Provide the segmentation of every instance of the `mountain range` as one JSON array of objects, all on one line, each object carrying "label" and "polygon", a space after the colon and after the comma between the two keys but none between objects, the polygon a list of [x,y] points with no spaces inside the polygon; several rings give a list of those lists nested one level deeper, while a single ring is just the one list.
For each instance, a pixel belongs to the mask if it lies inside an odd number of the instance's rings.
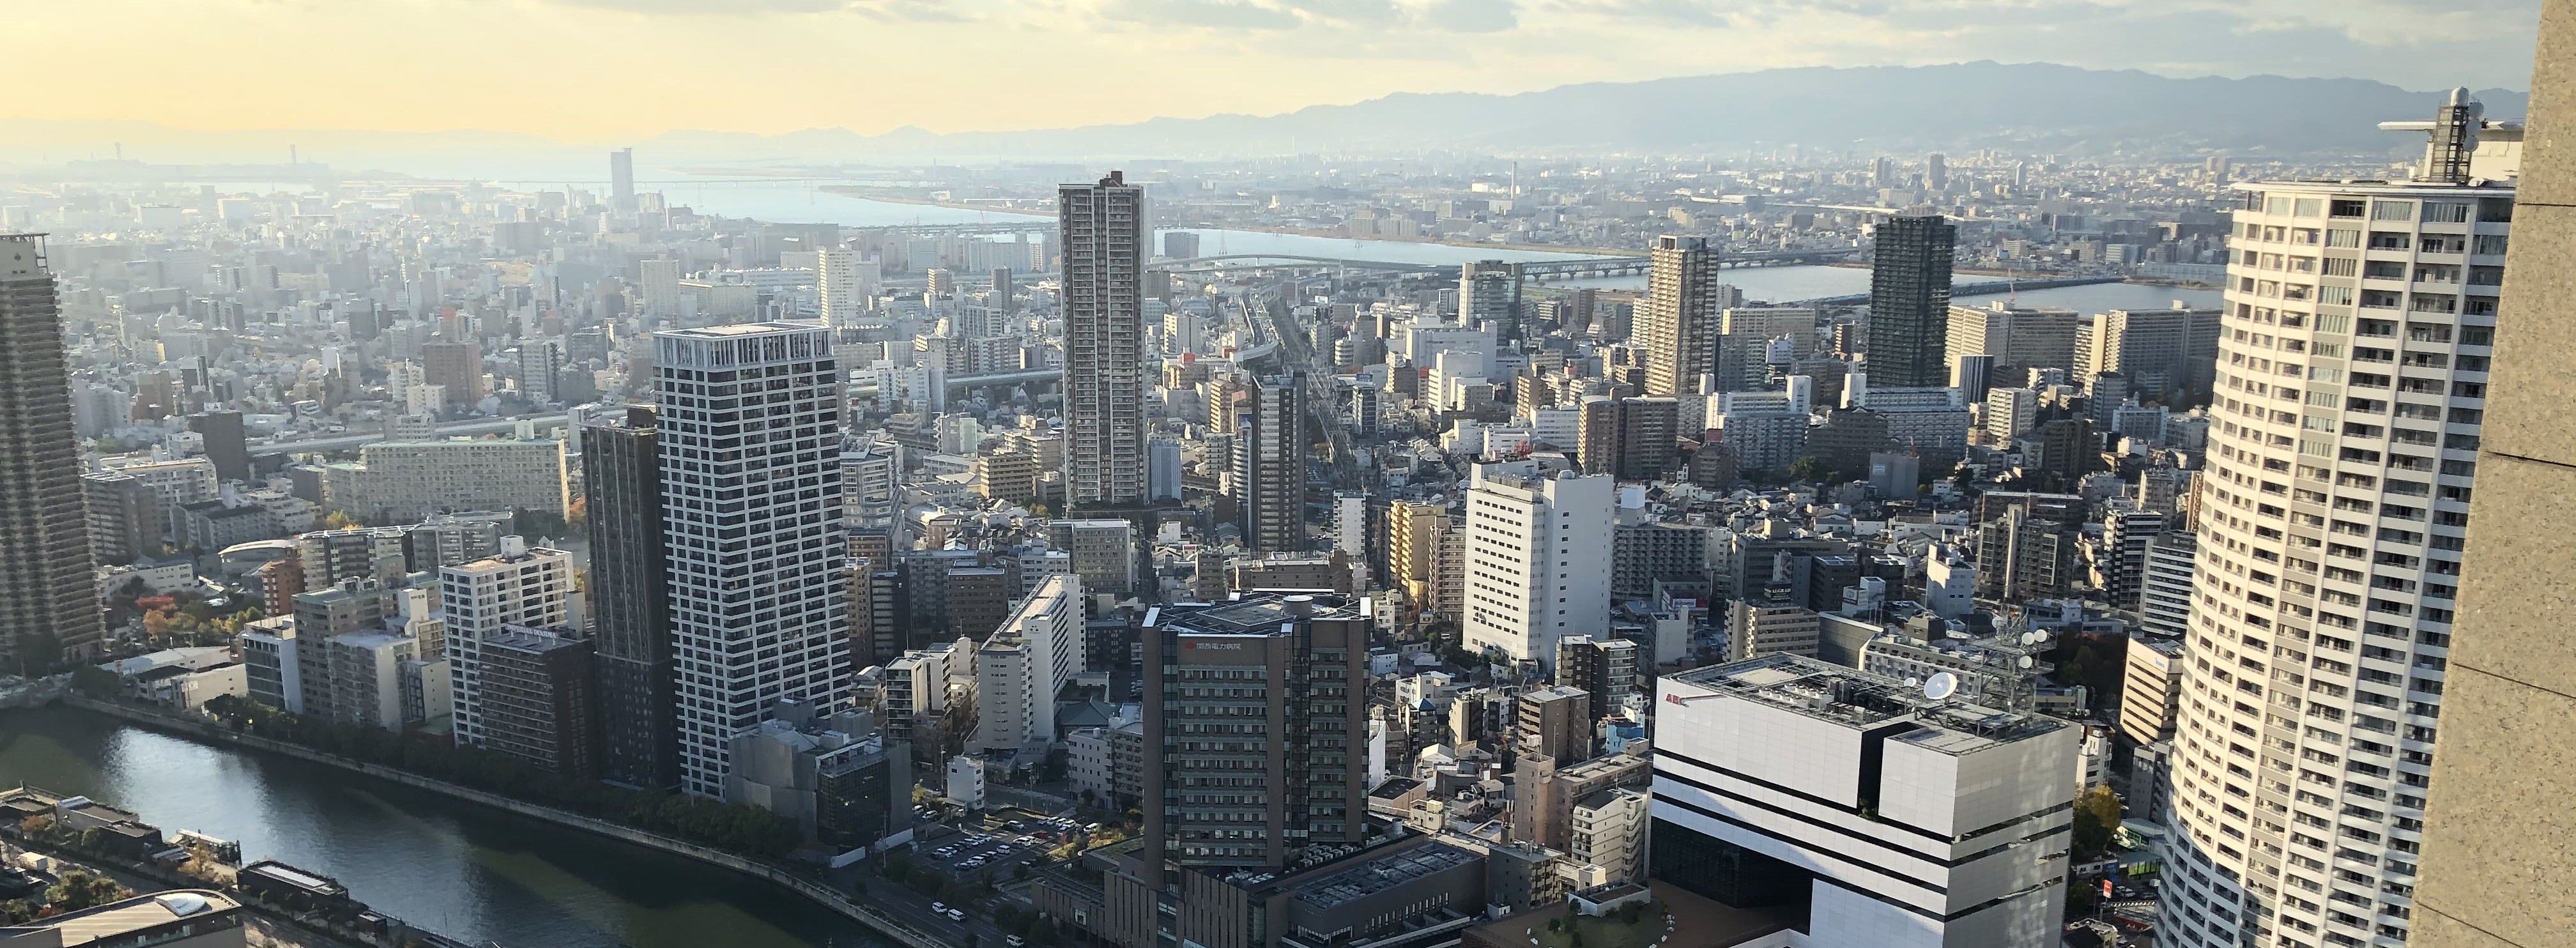
[{"label": "mountain range", "polygon": [[[1267,116],[1231,115],[1022,131],[935,133],[907,127],[871,136],[836,127],[776,135],[682,130],[635,142],[639,162],[649,167],[812,167],[1101,158],[1214,158],[1293,154],[1396,155],[1462,151],[1519,155],[1716,154],[1797,146],[1836,154],[2007,147],[2020,152],[2175,154],[2217,149],[2242,157],[2399,152],[2413,143],[2374,128],[2381,120],[2430,118],[2445,92],[2412,90],[2362,79],[2175,77],[2037,63],[1974,62],[1922,67],[1796,68],[1615,83],[1585,83],[1520,94],[1406,93]],[[293,144],[304,161],[441,176],[598,178],[600,148],[528,134],[468,130],[416,133],[285,130],[206,132],[135,122],[0,121],[0,163],[29,165],[108,156],[110,143],[122,143],[127,157],[160,164],[281,163]],[[2478,91],[2492,117],[2518,117],[2529,104],[2525,91]]]}]

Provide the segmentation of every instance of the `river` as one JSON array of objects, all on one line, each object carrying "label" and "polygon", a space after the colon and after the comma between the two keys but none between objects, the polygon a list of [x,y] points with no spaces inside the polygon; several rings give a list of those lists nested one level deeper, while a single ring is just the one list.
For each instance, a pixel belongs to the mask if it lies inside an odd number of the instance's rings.
[{"label": "river", "polygon": [[776,887],[720,868],[312,763],[197,743],[94,714],[59,708],[0,711],[0,783],[85,795],[131,810],[168,833],[184,827],[241,842],[246,859],[272,858],[340,879],[355,897],[388,914],[458,938],[516,948],[784,948],[886,945],[862,926]]},{"label": "river", "polygon": [[[658,186],[670,201],[702,213],[789,223],[831,223],[859,227],[931,224],[1026,223],[1032,215],[872,200],[824,191],[825,181],[804,182],[712,179],[701,182],[665,181]],[[1583,254],[1403,241],[1350,239],[1229,229],[1182,228],[1201,236],[1201,255],[1277,254],[1404,263],[1450,265],[1479,260],[1532,261],[1579,257]],[[1856,294],[1868,291],[1869,273],[1865,268],[1824,266],[1784,266],[1725,270],[1720,279],[1743,290],[1748,299],[1779,302]],[[2163,308],[2178,298],[2196,306],[2217,306],[2218,292],[2125,284],[2103,284],[2022,292],[2017,298],[2024,305],[2067,308],[2089,313],[2118,308]],[[1644,276],[1619,276],[1556,284],[1642,291]],[[1958,274],[1956,283],[1987,283],[1998,279],[1991,275]],[[1960,298],[1974,306],[1995,298]]]}]

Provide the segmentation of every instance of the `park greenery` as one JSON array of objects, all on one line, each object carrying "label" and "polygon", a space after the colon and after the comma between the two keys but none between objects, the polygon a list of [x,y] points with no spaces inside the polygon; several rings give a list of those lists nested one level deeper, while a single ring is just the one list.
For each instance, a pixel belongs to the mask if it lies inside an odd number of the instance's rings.
[{"label": "park greenery", "polygon": [[785,857],[802,845],[803,834],[797,821],[760,808],[677,794],[620,788],[590,779],[551,773],[520,758],[425,737],[301,717],[231,695],[208,700],[206,711],[237,732],[279,740],[329,754],[602,819],[736,853],[771,858]]}]

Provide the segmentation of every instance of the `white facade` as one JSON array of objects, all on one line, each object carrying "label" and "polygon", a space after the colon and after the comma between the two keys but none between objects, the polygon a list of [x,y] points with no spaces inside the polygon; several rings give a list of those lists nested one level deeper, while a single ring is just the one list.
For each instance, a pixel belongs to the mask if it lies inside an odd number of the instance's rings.
[{"label": "white facade", "polygon": [[1616,481],[1610,475],[1542,474],[1535,461],[1477,465],[1466,505],[1463,643],[1469,650],[1494,649],[1515,659],[1553,668],[1558,638],[1569,635],[1606,636],[1609,610]]},{"label": "white facade", "polygon": [[860,257],[856,252],[842,248],[825,248],[817,251],[819,316],[825,324],[835,328],[862,325],[879,291],[881,265],[876,259]]},{"label": "white facade", "polygon": [[667,530],[672,634],[675,646],[682,789],[697,796],[720,796],[729,770],[728,745],[733,736],[760,723],[782,700],[832,708],[849,694],[851,676],[846,644],[845,533],[838,517],[824,514],[842,500],[838,426],[842,386],[830,355],[828,331],[812,324],[760,323],[655,333],[655,400],[660,408],[659,446]]},{"label": "white facade", "polygon": [[444,653],[449,674],[449,711],[455,741],[461,745],[479,745],[483,742],[482,644],[503,635],[505,625],[554,630],[568,626],[572,617],[573,571],[571,554],[558,550],[525,548],[516,537],[507,537],[501,556],[445,567],[440,572],[440,606],[444,619]]},{"label": "white facade", "polygon": [[353,514],[376,522],[409,522],[440,512],[521,509],[564,514],[569,500],[563,443],[552,439],[512,440],[459,439],[405,442],[383,442],[361,446],[360,496],[339,506]]},{"label": "white facade", "polygon": [[1016,750],[1033,742],[1053,742],[1055,735],[1055,696],[1085,665],[1084,613],[1081,582],[1076,576],[1056,576],[1044,583],[978,651],[976,672],[978,725],[968,748],[973,751]]},{"label": "white facade", "polygon": [[2190,658],[2173,761],[2172,835],[2160,945],[2399,946],[2407,933],[2478,435],[2514,191],[2501,183],[2253,183],[2234,223],[2205,479],[2201,486],[2196,593],[2186,640]]},{"label": "white facade", "polygon": [[1774,656],[1663,677],[1654,744],[1654,862],[1664,883],[1703,887],[1729,872],[1759,876],[1758,886],[1804,877],[1813,894],[1809,917],[1785,944],[1800,948],[2052,948],[2059,943],[2074,788],[2076,731],[2058,719],[1925,698],[1904,683],[1808,659]]}]

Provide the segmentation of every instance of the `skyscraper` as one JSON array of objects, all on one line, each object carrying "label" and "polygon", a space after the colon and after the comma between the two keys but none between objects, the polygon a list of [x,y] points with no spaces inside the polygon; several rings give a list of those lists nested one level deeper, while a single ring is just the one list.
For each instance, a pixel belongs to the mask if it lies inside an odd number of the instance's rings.
[{"label": "skyscraper", "polygon": [[590,591],[604,735],[602,769],[609,779],[636,786],[660,789],[679,785],[675,724],[673,650],[670,636],[666,533],[657,417],[650,407],[630,406],[623,419],[608,419],[583,429],[584,490],[591,557]]},{"label": "skyscraper", "polygon": [[1877,226],[1864,364],[1871,387],[1897,388],[1938,387],[1948,385],[1949,366],[1944,354],[1956,228],[1940,216],[1896,216]]},{"label": "skyscraper", "polygon": [[1695,393],[1700,375],[1714,370],[1714,348],[1722,302],[1716,281],[1719,265],[1717,254],[1707,246],[1705,238],[1662,235],[1652,249],[1649,294],[1635,320],[1638,340],[1646,355],[1646,391],[1648,395],[1673,396]]},{"label": "skyscraper", "polygon": [[1305,516],[1305,462],[1310,446],[1304,415],[1305,373],[1262,378],[1237,406],[1237,432],[1234,439],[1233,480],[1240,508],[1244,543],[1253,550],[1264,552],[1294,552],[1306,549]]},{"label": "skyscraper", "polygon": [[681,786],[686,793],[721,797],[729,771],[727,744],[738,732],[761,723],[781,699],[826,708],[848,697],[851,680],[846,644],[845,543],[841,518],[824,513],[841,500],[838,421],[841,386],[829,347],[829,331],[814,324],[771,322],[655,332],[655,381],[675,670]]},{"label": "skyscraper", "polygon": [[[2438,121],[2384,125],[2430,131],[2434,146],[2413,182],[2248,182],[2227,280],[2207,472],[2200,489],[2198,575],[2186,642],[2194,670],[2183,693],[2173,763],[2172,823],[2159,945],[2399,945],[2422,919],[2412,908],[2425,810],[2437,730],[2456,731],[2442,714],[2471,491],[2474,479],[2519,161],[2520,123],[2483,122],[2460,92]],[[2468,573],[2513,565],[2472,559]],[[2383,271],[2412,279],[2371,280]]]},{"label": "skyscraper", "polygon": [[1123,182],[1123,172],[1113,171],[1094,185],[1068,184],[1059,187],[1065,325],[1065,491],[1070,506],[1098,508],[1142,505],[1148,491],[1145,437],[1142,283],[1148,236],[1143,224],[1147,212],[1143,188]]},{"label": "skyscraper", "polygon": [[612,195],[612,210],[623,213],[632,213],[637,209],[632,162],[632,148],[614,150],[609,154]]},{"label": "skyscraper", "polygon": [[83,498],[82,473],[53,278],[47,266],[41,234],[0,234],[0,669],[12,674],[47,668],[64,656],[86,652],[101,636],[101,620]]}]

